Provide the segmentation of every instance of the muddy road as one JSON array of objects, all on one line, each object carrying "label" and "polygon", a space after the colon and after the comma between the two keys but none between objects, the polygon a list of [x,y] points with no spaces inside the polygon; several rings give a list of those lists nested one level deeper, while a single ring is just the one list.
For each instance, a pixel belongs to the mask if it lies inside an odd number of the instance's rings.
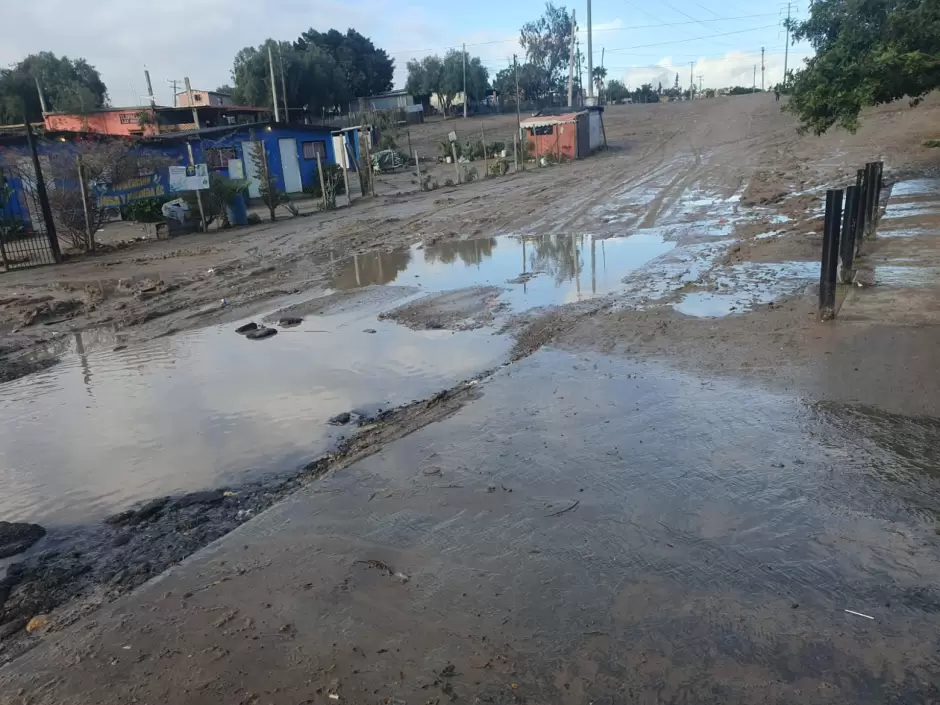
[{"label": "muddy road", "polygon": [[[149,702],[171,692],[183,702],[432,702],[456,697],[485,702],[910,702],[933,696],[935,664],[936,480],[940,379],[934,372],[940,290],[937,273],[940,184],[922,142],[934,125],[940,103],[874,110],[857,135],[799,136],[771,98],[752,96],[687,104],[612,107],[605,118],[610,150],[578,162],[421,194],[409,174],[382,176],[378,197],[335,212],[166,242],[132,243],[78,262],[0,276],[2,450],[0,520],[41,523],[49,531],[33,548],[0,564],[0,691],[5,702]],[[824,188],[853,181],[858,166],[878,157],[888,165],[882,234],[866,248],[863,286],[847,291],[838,323],[820,327],[814,316]],[[427,153],[454,122],[414,127],[411,138]],[[271,328],[273,337],[253,341],[235,331],[246,323]],[[514,128],[509,116],[487,119],[487,137]]]}]

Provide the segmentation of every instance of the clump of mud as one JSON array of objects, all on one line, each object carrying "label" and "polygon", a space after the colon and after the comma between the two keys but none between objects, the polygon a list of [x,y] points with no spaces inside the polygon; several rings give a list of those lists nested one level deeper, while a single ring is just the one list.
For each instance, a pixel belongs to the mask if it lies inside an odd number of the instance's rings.
[{"label": "clump of mud", "polygon": [[507,310],[508,305],[498,300],[502,290],[497,287],[472,287],[428,296],[381,314],[379,318],[385,320],[393,320],[414,330],[430,330],[443,329],[455,331],[470,330],[492,325],[497,315]]}]

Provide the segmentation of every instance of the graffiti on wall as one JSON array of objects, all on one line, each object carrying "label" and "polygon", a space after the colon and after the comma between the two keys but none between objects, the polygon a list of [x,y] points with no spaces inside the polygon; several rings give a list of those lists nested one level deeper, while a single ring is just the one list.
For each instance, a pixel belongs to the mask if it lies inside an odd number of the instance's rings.
[{"label": "graffiti on wall", "polygon": [[99,192],[99,204],[103,207],[119,207],[131,202],[144,199],[161,197],[166,195],[167,191],[160,174],[155,173],[150,175],[135,177],[116,184],[102,187]]}]

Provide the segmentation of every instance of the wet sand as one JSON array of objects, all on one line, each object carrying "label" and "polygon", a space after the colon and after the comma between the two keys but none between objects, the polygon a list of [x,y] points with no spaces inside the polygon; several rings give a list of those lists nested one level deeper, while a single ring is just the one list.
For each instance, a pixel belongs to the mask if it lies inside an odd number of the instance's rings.
[{"label": "wet sand", "polygon": [[0,672],[7,703],[82,702],[276,703],[379,702],[603,702],[844,703],[923,702],[932,696],[937,665],[940,562],[933,513],[940,486],[934,473],[939,426],[853,406],[810,403],[727,381],[706,381],[654,365],[544,350],[480,383],[481,396],[455,415],[386,446],[378,453],[299,492],[127,598],[99,611],[94,620],[46,637],[43,644]]}]

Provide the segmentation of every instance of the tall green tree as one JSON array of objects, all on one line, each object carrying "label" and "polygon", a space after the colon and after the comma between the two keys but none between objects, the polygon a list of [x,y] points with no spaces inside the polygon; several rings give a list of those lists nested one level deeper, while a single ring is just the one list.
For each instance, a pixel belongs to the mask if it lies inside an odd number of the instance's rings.
[{"label": "tall green tree", "polygon": [[273,58],[279,110],[283,108],[284,102],[281,77],[283,73],[288,108],[295,117],[299,111],[317,115],[345,108],[344,102],[348,94],[342,72],[330,55],[315,46],[309,46],[303,50],[296,50],[291,42],[280,42],[270,39],[257,47],[247,47],[239,51],[234,60],[232,75],[235,85],[232,95],[234,103],[273,108],[268,47]]},{"label": "tall green tree", "polygon": [[347,91],[346,101],[359,97],[365,97],[390,90],[393,84],[394,62],[383,49],[376,48],[371,40],[351,28],[344,34],[332,28],[324,33],[311,28],[302,34],[294,44],[295,49],[304,51],[311,47],[316,47],[330,56],[339,68]]},{"label": "tall green tree", "polygon": [[48,111],[86,112],[106,106],[108,101],[107,89],[97,70],[84,59],[72,59],[57,56],[50,52],[41,52],[27,57],[8,69],[0,69],[0,123],[21,123],[25,117],[31,121],[42,121],[42,111],[36,84],[37,79],[42,88]]},{"label": "tall green tree", "polygon": [[607,100],[612,103],[617,103],[626,98],[631,96],[630,92],[621,80],[613,79],[607,83],[606,92],[607,90]]},{"label": "tall green tree", "polygon": [[888,103],[906,97],[915,105],[928,92],[940,86],[940,3],[935,0],[816,0],[810,4],[810,15],[805,21],[790,23],[794,41],[808,41],[816,52],[793,77],[791,98],[786,108],[799,118],[802,129],[820,134],[837,124],[851,131],[858,129],[860,111],[866,106]]},{"label": "tall green tree", "polygon": [[410,93],[417,95],[436,95],[445,112],[450,110],[456,97],[464,90],[464,59],[466,55],[466,91],[469,100],[474,101],[482,100],[489,88],[489,74],[479,57],[472,57],[460,51],[449,50],[443,58],[433,55],[410,61],[406,65],[408,72],[406,88]]},{"label": "tall green tree", "polygon": [[567,72],[570,56],[572,31],[570,14],[564,6],[557,6],[549,0],[542,16],[536,20],[525,24],[520,31],[520,44],[525,53],[526,63],[536,69],[538,82],[529,86],[530,99],[536,100],[566,95],[567,87]]}]

